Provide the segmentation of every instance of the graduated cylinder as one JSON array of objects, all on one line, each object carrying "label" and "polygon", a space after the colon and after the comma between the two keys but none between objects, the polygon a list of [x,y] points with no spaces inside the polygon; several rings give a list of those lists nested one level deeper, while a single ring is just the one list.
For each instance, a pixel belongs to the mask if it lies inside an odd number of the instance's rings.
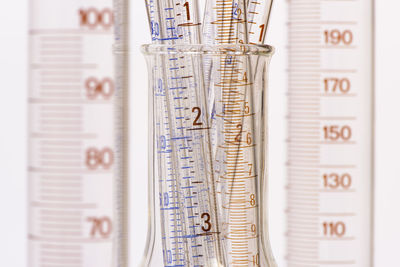
[{"label": "graduated cylinder", "polygon": [[[147,247],[142,266],[275,266],[269,246],[266,207],[267,99],[267,78],[269,62],[274,50],[268,46],[228,45],[221,46],[183,45],[168,46],[162,45],[151,45],[142,47],[147,60],[149,76],[150,126],[149,134],[151,138],[150,149],[150,205],[151,209]],[[213,62],[205,67],[203,62]]]},{"label": "graduated cylinder", "polygon": [[112,0],[83,0],[79,1],[59,0],[30,0],[29,53],[29,81],[28,104],[29,115],[28,138],[29,153],[28,166],[28,267],[56,266],[93,267],[110,267],[114,261],[113,248],[116,244],[115,234],[116,222],[114,198],[115,178],[114,171],[119,153],[116,149],[115,142],[118,131],[114,131],[115,117],[114,119],[116,90],[113,68],[114,57],[112,52],[114,20]]},{"label": "graduated cylinder", "polygon": [[325,267],[340,266],[367,267],[372,266],[373,196],[373,24],[373,0],[352,1],[293,0],[289,4],[289,43],[288,143],[288,266],[316,266]]}]

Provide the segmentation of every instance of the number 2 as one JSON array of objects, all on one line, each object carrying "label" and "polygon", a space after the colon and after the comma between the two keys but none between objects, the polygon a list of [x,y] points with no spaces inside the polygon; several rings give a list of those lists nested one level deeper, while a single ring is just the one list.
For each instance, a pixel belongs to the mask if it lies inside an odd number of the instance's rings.
[{"label": "number 2", "polygon": [[198,107],[194,107],[192,110],[192,112],[197,112],[197,115],[193,123],[193,126],[201,126],[204,124],[200,122],[199,121],[201,114],[201,109]]}]

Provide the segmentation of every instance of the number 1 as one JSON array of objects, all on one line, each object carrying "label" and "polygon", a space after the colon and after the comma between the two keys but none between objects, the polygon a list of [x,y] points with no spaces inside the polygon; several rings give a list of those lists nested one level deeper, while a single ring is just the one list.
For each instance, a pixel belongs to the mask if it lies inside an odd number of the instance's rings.
[{"label": "number 1", "polygon": [[190,20],[191,19],[190,12],[189,2],[186,2],[184,5],[185,8],[186,6],[187,20]]},{"label": "number 1", "polygon": [[262,42],[263,40],[265,29],[265,24],[262,24],[259,28],[261,29],[260,38],[259,37],[259,42]]}]

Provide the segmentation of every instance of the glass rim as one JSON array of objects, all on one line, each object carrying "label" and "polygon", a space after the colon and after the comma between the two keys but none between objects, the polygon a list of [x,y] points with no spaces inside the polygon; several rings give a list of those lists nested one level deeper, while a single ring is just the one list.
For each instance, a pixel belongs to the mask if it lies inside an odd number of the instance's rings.
[{"label": "glass rim", "polygon": [[160,44],[146,44],[141,46],[141,51],[145,56],[158,55],[184,54],[193,55],[247,55],[270,56],[274,55],[274,48],[269,45],[238,44],[219,45],[191,44],[190,45],[184,44],[176,44],[172,45]]}]

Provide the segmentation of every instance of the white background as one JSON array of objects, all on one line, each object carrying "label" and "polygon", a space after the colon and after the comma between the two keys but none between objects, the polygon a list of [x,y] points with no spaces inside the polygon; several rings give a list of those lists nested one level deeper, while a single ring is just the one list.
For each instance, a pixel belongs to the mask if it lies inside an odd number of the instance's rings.
[{"label": "white background", "polygon": [[[27,202],[26,152],[27,76],[27,58],[28,0],[3,0],[1,4],[0,21],[0,267],[11,267],[26,266]],[[400,2],[396,0],[378,0],[376,5],[376,79],[376,188],[375,201],[376,205],[375,232],[375,267],[399,267],[400,263],[398,252],[400,236],[400,134],[400,69],[397,65],[400,61],[400,37],[399,33],[400,19],[398,13]],[[146,76],[144,60],[139,51],[139,45],[150,41],[143,0],[132,0],[132,62],[131,79],[132,83],[131,104],[131,127],[132,131],[131,154],[131,231],[131,267],[137,266],[143,252],[147,228],[145,203],[146,199],[147,169],[145,160],[147,148],[144,141],[147,137],[146,128],[146,115],[141,111],[146,110]],[[272,61],[270,90],[271,168],[270,182],[271,242],[279,266],[284,266],[284,239],[285,223],[284,219],[285,193],[285,146],[284,141],[286,134],[285,124],[286,58],[286,3],[282,0],[276,0],[271,22],[268,42],[276,47],[277,52]]]}]

